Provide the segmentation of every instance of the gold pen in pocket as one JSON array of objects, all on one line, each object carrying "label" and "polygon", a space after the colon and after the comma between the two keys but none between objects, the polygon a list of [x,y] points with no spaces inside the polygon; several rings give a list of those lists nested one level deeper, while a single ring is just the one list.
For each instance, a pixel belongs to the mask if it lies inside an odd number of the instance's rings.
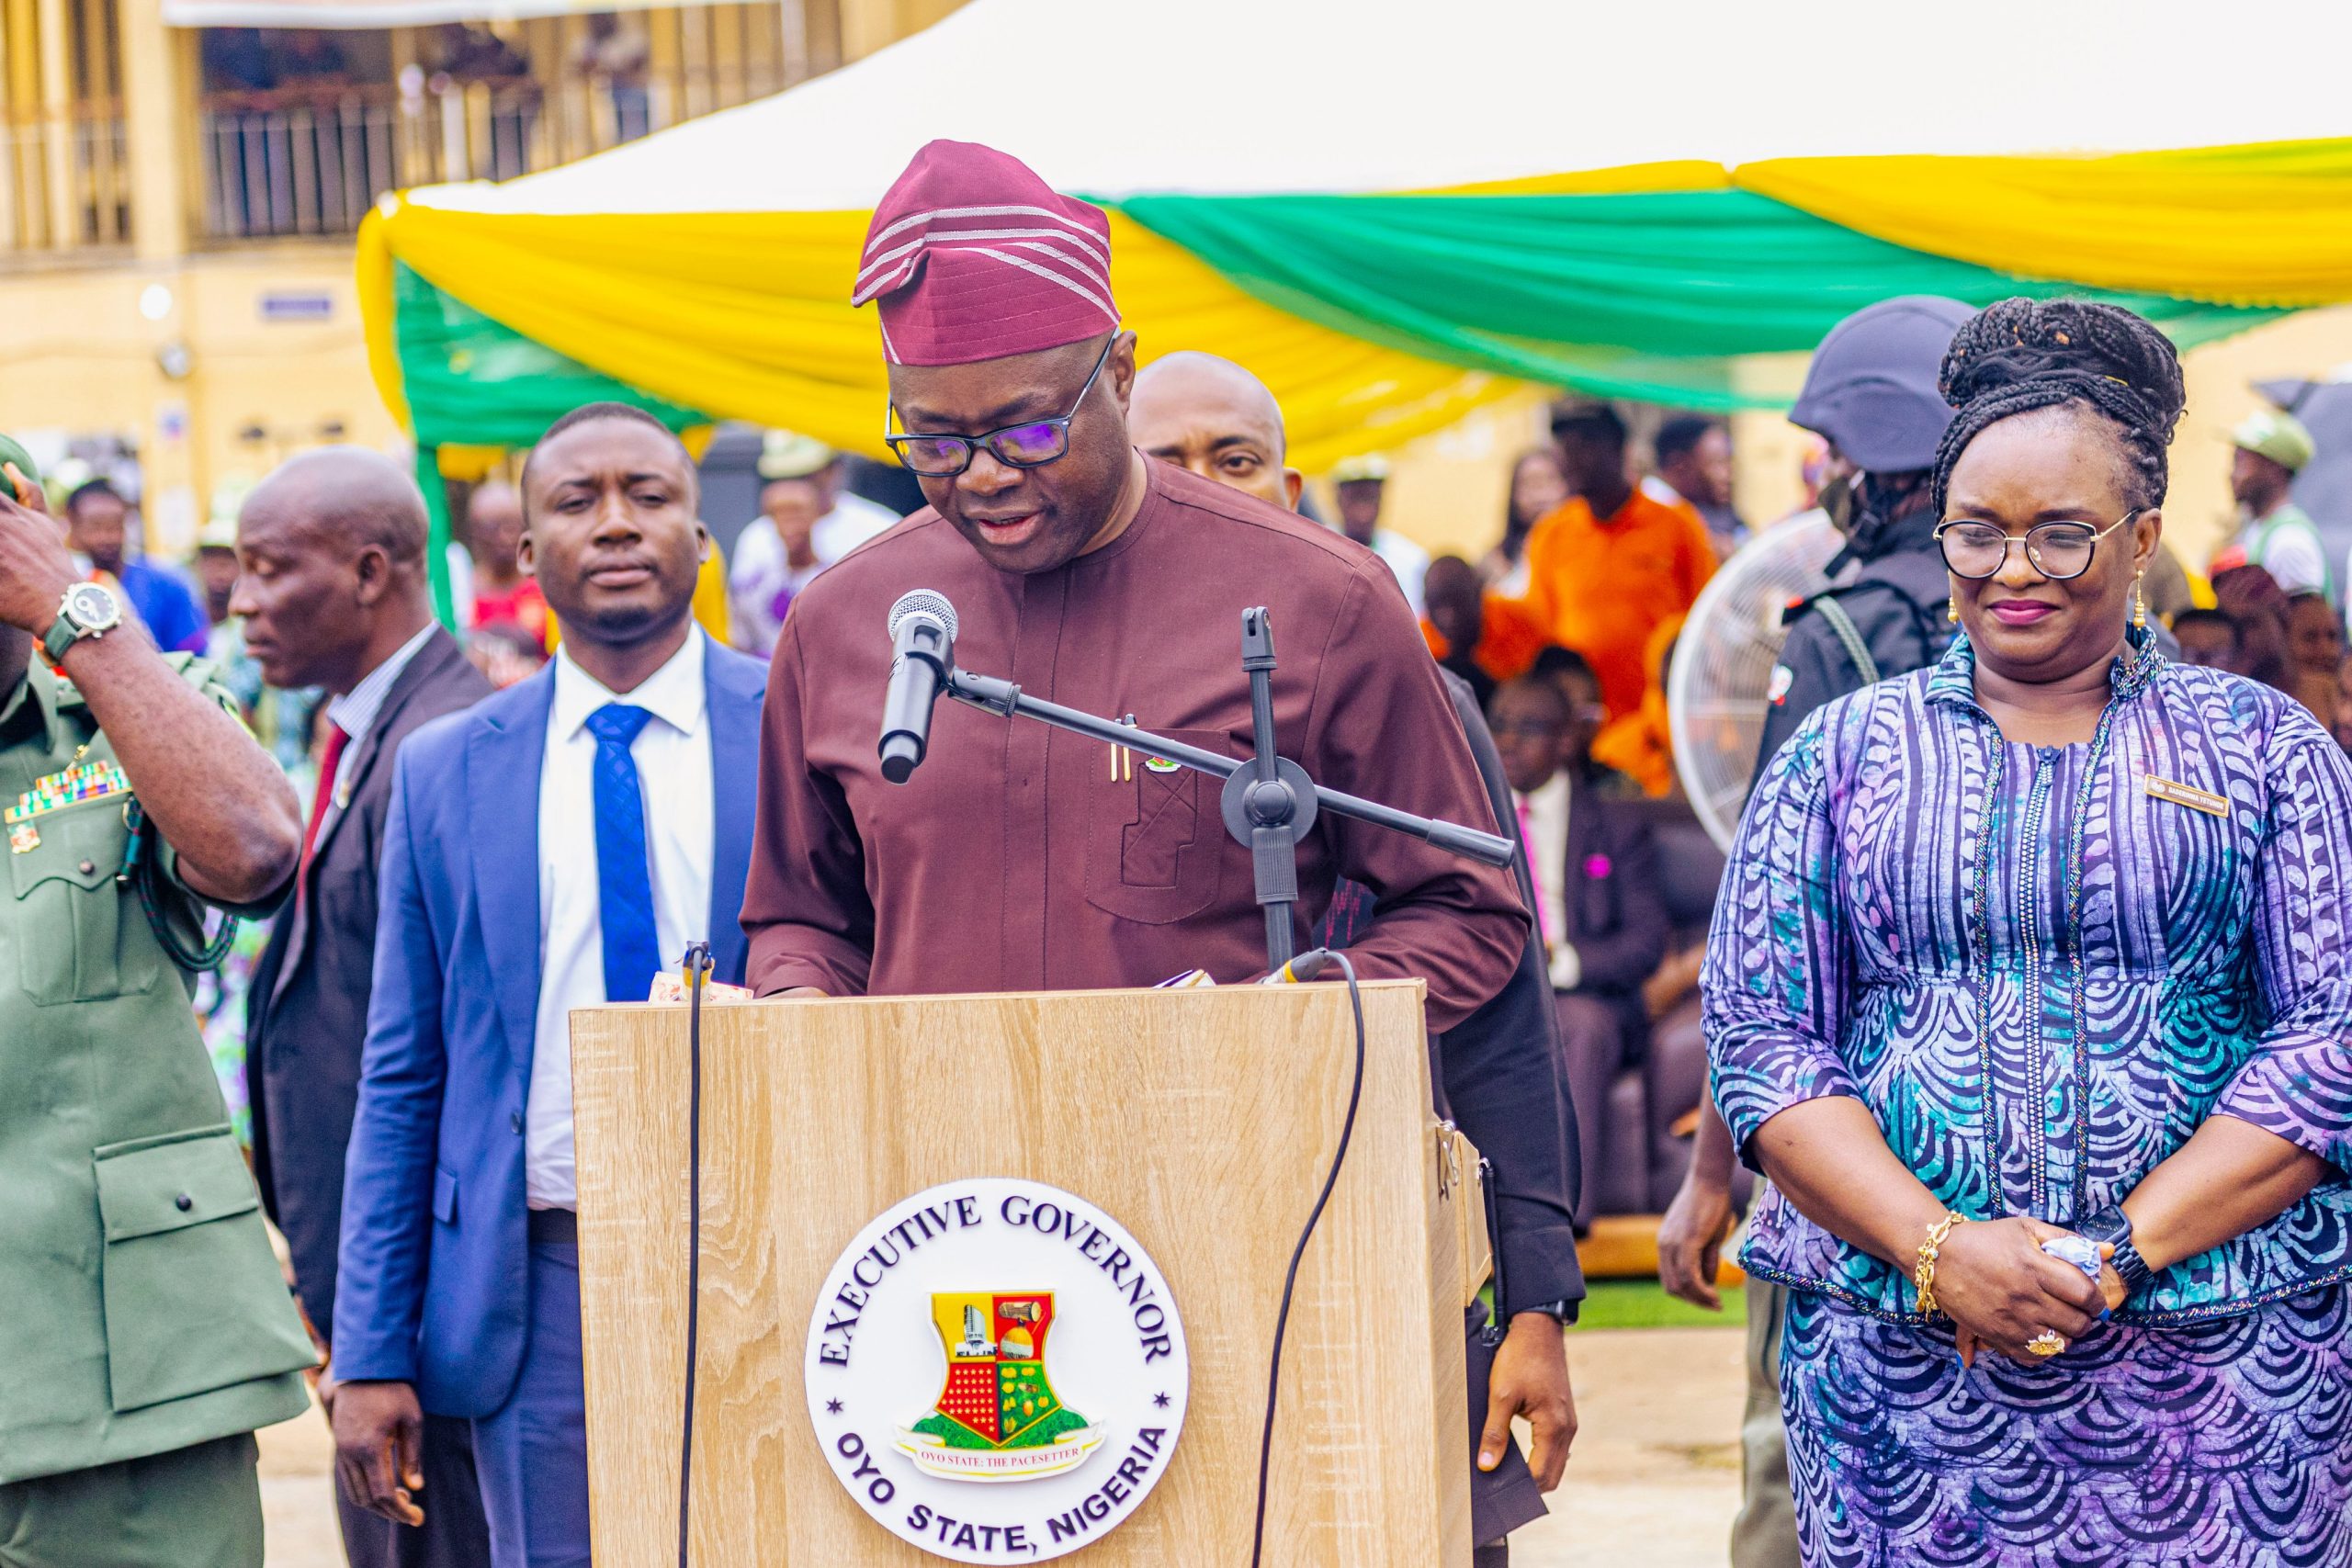
[{"label": "gold pen in pocket", "polygon": [[[1110,767],[1110,778],[1113,783],[1133,782],[1133,752],[1124,746],[1114,745],[1111,748]],[[1130,713],[1123,716],[1120,722],[1130,728],[1137,726],[1136,716]]]}]

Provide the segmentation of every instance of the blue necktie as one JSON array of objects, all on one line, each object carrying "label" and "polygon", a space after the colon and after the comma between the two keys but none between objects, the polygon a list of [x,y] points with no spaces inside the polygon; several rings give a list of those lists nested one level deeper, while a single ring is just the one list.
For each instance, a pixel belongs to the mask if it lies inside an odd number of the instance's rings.
[{"label": "blue necktie", "polygon": [[639,776],[630,747],[651,716],[648,710],[616,702],[591,714],[585,722],[599,744],[594,776],[594,797],[605,999],[616,1002],[645,1000],[661,964],[649,865],[644,807]]}]

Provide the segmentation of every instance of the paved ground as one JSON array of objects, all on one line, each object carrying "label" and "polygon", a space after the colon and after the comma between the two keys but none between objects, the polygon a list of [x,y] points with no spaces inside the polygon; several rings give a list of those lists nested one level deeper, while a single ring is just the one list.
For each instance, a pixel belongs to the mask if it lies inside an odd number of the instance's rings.
[{"label": "paved ground", "polygon": [[[1736,1432],[1742,1395],[1739,1364],[1743,1337],[1736,1328],[1578,1331],[1569,1344],[1583,1428],[1552,1517],[1514,1537],[1513,1568],[1574,1568],[1638,1561],[1647,1568],[1718,1568],[1725,1562],[1724,1539],[1738,1494]],[[269,1537],[269,1568],[342,1568],[328,1489],[331,1451],[322,1421],[315,1414],[261,1434],[262,1467]]]},{"label": "paved ground", "polygon": [[1579,1406],[1580,1432],[1551,1517],[1513,1536],[1512,1568],[1570,1568],[1637,1562],[1647,1568],[1722,1568],[1727,1560],[1726,1538],[1739,1495],[1738,1426],[1744,1394],[1741,1367],[1745,1331],[1731,1328],[1579,1331],[1570,1337],[1571,1371]]}]

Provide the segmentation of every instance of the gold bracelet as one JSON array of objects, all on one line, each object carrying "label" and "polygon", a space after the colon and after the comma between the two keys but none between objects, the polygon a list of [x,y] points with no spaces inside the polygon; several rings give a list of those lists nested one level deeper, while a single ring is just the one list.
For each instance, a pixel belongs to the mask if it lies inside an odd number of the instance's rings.
[{"label": "gold bracelet", "polygon": [[1942,1219],[1928,1227],[1926,1237],[1917,1247],[1917,1262],[1913,1275],[1918,1312],[1931,1315],[1939,1312],[1934,1294],[1934,1282],[1940,1249],[1956,1225],[1968,1220],[1968,1216],[1949,1211]]}]

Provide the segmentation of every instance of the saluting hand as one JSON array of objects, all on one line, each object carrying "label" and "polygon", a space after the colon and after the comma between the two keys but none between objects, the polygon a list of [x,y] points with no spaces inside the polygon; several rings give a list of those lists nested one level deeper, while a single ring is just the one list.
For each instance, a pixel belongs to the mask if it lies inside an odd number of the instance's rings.
[{"label": "saluting hand", "polygon": [[47,513],[46,502],[39,487],[25,478],[13,462],[0,467],[7,483],[0,488],[0,622],[40,637],[57,620],[63,595],[77,579],[60,527]]}]

